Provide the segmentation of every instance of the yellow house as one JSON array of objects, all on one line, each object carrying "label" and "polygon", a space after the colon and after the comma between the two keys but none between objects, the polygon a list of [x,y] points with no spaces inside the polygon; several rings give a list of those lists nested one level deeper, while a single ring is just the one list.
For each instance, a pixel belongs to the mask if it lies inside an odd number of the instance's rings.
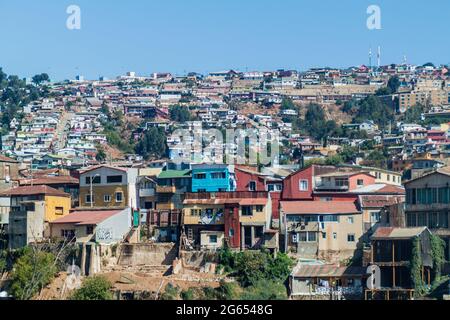
[{"label": "yellow house", "polygon": [[43,185],[39,186],[30,186],[14,188],[0,194],[4,197],[10,197],[11,209],[9,217],[8,233],[9,235],[9,245],[10,249],[17,249],[25,246],[30,243],[42,241],[49,236],[49,223],[68,215],[71,207],[71,199],[70,195],[59,190]]},{"label": "yellow house", "polygon": [[139,205],[139,199],[137,195],[137,185],[138,169],[132,168],[124,168],[102,165],[80,172],[80,207],[85,208],[128,208],[126,207],[137,208]]},{"label": "yellow house", "polygon": [[[44,211],[44,222],[51,222],[68,214],[69,214],[71,207],[71,195],[61,191],[44,185],[38,186],[29,186],[14,188],[1,194],[8,194],[11,198],[11,203],[12,211],[18,211],[19,208],[32,208],[30,204],[39,202],[42,203]],[[26,210],[30,212],[34,210]]]}]

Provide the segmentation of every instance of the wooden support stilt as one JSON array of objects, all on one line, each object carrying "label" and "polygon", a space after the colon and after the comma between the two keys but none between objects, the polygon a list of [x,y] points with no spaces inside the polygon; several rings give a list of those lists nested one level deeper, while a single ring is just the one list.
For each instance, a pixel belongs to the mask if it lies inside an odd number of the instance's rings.
[{"label": "wooden support stilt", "polygon": [[393,286],[395,289],[396,285],[395,266],[395,243],[393,240],[392,245],[392,261],[393,265],[392,263],[393,268],[392,271]]}]

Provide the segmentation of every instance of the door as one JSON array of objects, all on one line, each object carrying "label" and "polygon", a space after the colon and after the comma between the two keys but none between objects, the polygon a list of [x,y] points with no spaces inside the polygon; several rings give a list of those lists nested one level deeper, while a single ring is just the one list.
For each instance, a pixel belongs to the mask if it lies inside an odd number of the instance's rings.
[{"label": "door", "polygon": [[244,227],[244,231],[245,235],[244,243],[246,248],[251,248],[253,247],[252,238],[252,228],[251,226],[249,227]]}]

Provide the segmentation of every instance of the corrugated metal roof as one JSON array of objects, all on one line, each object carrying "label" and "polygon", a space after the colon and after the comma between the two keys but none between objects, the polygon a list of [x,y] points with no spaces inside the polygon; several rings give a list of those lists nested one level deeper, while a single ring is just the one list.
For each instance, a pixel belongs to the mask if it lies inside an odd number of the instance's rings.
[{"label": "corrugated metal roof", "polygon": [[427,227],[405,228],[383,227],[379,227],[372,236],[371,239],[377,240],[388,239],[409,239],[415,237],[419,235],[426,230],[428,230]]},{"label": "corrugated metal roof", "polygon": [[158,179],[180,178],[189,178],[190,176],[191,170],[165,170],[167,171],[162,171],[158,177]]},{"label": "corrugated metal roof", "polygon": [[294,277],[305,278],[316,278],[339,277],[362,276],[366,274],[365,268],[361,267],[341,267],[334,265],[301,265],[295,269],[292,274]]}]

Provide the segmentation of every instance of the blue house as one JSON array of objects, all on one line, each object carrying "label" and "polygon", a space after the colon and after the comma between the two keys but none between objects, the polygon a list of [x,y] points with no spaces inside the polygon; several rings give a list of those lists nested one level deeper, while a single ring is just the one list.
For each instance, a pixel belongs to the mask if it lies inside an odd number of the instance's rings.
[{"label": "blue house", "polygon": [[230,171],[228,165],[222,164],[203,164],[199,165],[192,165],[192,192],[227,192],[236,190],[236,184],[235,179],[234,172]]}]

